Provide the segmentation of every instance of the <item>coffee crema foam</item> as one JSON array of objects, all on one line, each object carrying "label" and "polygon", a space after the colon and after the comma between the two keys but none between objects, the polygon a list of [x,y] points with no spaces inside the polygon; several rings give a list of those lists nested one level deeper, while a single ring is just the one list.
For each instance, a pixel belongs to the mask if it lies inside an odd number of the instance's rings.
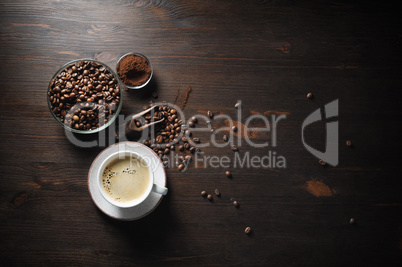
[{"label": "coffee crema foam", "polygon": [[116,159],[114,160],[106,166],[103,172],[102,179],[103,188],[107,195],[113,200],[119,202],[128,202],[139,198],[145,194],[150,182],[150,175],[146,163],[142,160],[134,156],[127,156],[122,159]]}]

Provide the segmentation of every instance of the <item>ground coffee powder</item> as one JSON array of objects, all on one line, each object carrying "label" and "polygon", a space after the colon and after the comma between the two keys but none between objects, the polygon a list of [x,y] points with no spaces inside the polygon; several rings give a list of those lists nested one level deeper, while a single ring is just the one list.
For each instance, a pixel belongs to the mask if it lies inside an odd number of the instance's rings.
[{"label": "ground coffee powder", "polygon": [[151,67],[146,59],[138,55],[130,54],[120,60],[120,61],[116,68],[118,76],[123,83],[129,86],[139,86],[145,83],[149,78],[151,74]]}]

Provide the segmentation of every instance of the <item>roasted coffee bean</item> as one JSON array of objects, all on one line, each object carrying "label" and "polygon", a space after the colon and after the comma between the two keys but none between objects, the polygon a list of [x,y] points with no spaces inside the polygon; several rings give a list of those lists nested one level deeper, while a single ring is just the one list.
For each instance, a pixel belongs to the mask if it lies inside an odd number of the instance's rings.
[{"label": "roasted coffee bean", "polygon": [[188,125],[190,126],[188,127],[194,128],[192,127],[196,127],[195,126],[194,122],[190,121]]},{"label": "roasted coffee bean", "polygon": [[236,208],[239,207],[239,203],[237,201],[233,201],[233,204]]},{"label": "roasted coffee bean", "polygon": [[186,161],[191,161],[192,157],[190,155],[186,155],[185,158]]},{"label": "roasted coffee bean", "polygon": [[239,129],[235,126],[233,126],[232,129],[233,132],[237,132],[238,130]]},{"label": "roasted coffee bean", "polygon": [[173,151],[175,150],[175,146],[173,145],[171,145],[170,150]]},{"label": "roasted coffee bean", "polygon": [[349,139],[347,142],[346,140],[346,145],[349,147],[353,146],[352,145],[352,143]]},{"label": "roasted coffee bean", "polygon": [[190,130],[186,130],[185,133],[185,134],[187,137],[191,137],[192,134]]},{"label": "roasted coffee bean", "polygon": [[184,165],[182,164],[181,163],[178,167],[178,171],[179,169],[180,171],[184,169]]},{"label": "roasted coffee bean", "polygon": [[195,153],[195,147],[190,147],[189,150],[191,153]]},{"label": "roasted coffee bean", "polygon": [[231,172],[230,171],[226,171],[225,174],[227,177],[231,178],[232,176]]},{"label": "roasted coffee bean", "polygon": [[309,99],[312,99],[313,97],[313,95],[310,91],[307,95],[308,100]]},{"label": "roasted coffee bean", "polygon": [[198,122],[198,121],[197,117],[192,117],[191,120],[194,124]]},{"label": "roasted coffee bean", "polygon": [[157,143],[161,143],[163,140],[163,139],[162,135],[158,135],[155,140],[156,140]]},{"label": "roasted coffee bean", "polygon": [[163,165],[166,167],[168,165],[168,161],[163,161]]},{"label": "roasted coffee bean", "polygon": [[244,232],[246,233],[244,234],[250,234],[251,232],[251,228],[250,227],[246,227]]},{"label": "roasted coffee bean", "polygon": [[208,110],[207,114],[209,118],[213,118],[214,115],[212,111],[210,110]]},{"label": "roasted coffee bean", "polygon": [[183,142],[188,142],[187,138],[183,136],[181,139]]},{"label": "roasted coffee bean", "polygon": [[231,146],[232,151],[236,151],[235,152],[239,150],[237,146],[236,145],[232,145],[234,146]]},{"label": "roasted coffee bean", "polygon": [[170,153],[170,149],[168,148],[167,147],[164,151],[164,153],[165,155]]},{"label": "roasted coffee bean", "polygon": [[355,223],[355,219],[353,218],[351,218],[349,222],[350,224],[354,224]]},{"label": "roasted coffee bean", "polygon": [[172,114],[176,114],[178,112],[174,109],[171,109],[170,112]]},{"label": "roasted coffee bean", "polygon": [[214,189],[216,190],[214,191],[216,196],[220,196],[220,191],[218,189]]},{"label": "roasted coffee bean", "polygon": [[180,151],[183,151],[184,150],[184,146],[182,145],[180,145],[179,148]]},{"label": "roasted coffee bean", "polygon": [[206,197],[207,196],[207,192],[206,191],[202,191],[201,194],[201,196]]},{"label": "roasted coffee bean", "polygon": [[240,103],[239,102],[235,104],[235,108],[238,109],[240,107]]},{"label": "roasted coffee bean", "polygon": [[208,200],[212,201],[213,199],[212,195],[208,194],[207,197]]},{"label": "roasted coffee bean", "polygon": [[227,142],[228,140],[228,139],[227,135],[224,135],[223,137],[223,141]]},{"label": "roasted coffee bean", "polygon": [[326,166],[328,164],[323,160],[319,160],[319,164],[323,166]]},{"label": "roasted coffee bean", "polygon": [[200,139],[198,138],[193,138],[193,142],[196,143],[200,143]]}]

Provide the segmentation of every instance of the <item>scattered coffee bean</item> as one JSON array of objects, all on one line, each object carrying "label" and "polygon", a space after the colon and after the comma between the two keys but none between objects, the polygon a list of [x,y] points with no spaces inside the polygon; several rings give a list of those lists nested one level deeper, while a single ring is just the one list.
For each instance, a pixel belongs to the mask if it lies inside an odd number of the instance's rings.
[{"label": "scattered coffee bean", "polygon": [[214,189],[216,190],[214,191],[216,196],[220,196],[220,191],[218,189]]},{"label": "scattered coffee bean", "polygon": [[158,99],[158,95],[156,91],[153,91],[152,93],[152,97],[156,99],[157,97]]},{"label": "scattered coffee bean", "polygon": [[223,137],[223,141],[227,142],[228,140],[228,139],[227,135],[224,135]]},{"label": "scattered coffee bean", "polygon": [[311,92],[307,94],[307,98],[310,99],[314,98],[313,97],[313,94]]},{"label": "scattered coffee bean", "polygon": [[349,147],[353,146],[352,145],[352,143],[349,139],[347,142],[346,140],[346,145]]},{"label": "scattered coffee bean", "polygon": [[198,138],[193,138],[193,142],[196,143],[200,143],[200,139]]},{"label": "scattered coffee bean", "polygon": [[184,169],[184,165],[182,164],[181,163],[178,167],[178,171],[179,169],[180,171]]},{"label": "scattered coffee bean", "polygon": [[227,177],[231,178],[232,176],[231,172],[230,171],[226,171],[225,174]]},{"label": "scattered coffee bean", "polygon": [[239,150],[237,146],[235,145],[234,145],[231,147],[232,151],[236,151],[235,152]]},{"label": "scattered coffee bean", "polygon": [[190,147],[189,150],[191,153],[195,153],[195,147]]},{"label": "scattered coffee bean", "polygon": [[239,207],[239,203],[237,201],[233,201],[233,204],[236,208]]},{"label": "scattered coffee bean", "polygon": [[351,218],[349,222],[350,224],[354,224],[355,223],[355,219],[353,218]]},{"label": "scattered coffee bean", "polygon": [[244,234],[250,234],[251,232],[251,228],[250,227],[246,227],[244,232],[246,233]]},{"label": "scattered coffee bean", "polygon": [[235,104],[235,108],[238,109],[240,107],[240,103],[239,102]]},{"label": "scattered coffee bean", "polygon": [[206,197],[207,196],[207,192],[206,191],[202,191],[201,194],[201,196]]},{"label": "scattered coffee bean", "polygon": [[191,120],[194,124],[198,122],[197,116],[196,118],[195,116],[191,118]]},{"label": "scattered coffee bean", "polygon": [[190,162],[192,160],[192,156],[188,155],[186,155],[185,158],[185,160]]},{"label": "scattered coffee bean", "polygon": [[180,151],[183,151],[184,150],[184,146],[182,145],[180,145],[179,148]]},{"label": "scattered coffee bean", "polygon": [[192,134],[190,130],[186,130],[185,133],[185,134],[187,137],[191,137]]},{"label": "scattered coffee bean", "polygon": [[319,164],[323,166],[326,166],[328,164],[323,160],[319,160]]},{"label": "scattered coffee bean", "polygon": [[233,126],[232,129],[233,132],[237,132],[238,130],[239,129],[235,126]]},{"label": "scattered coffee bean", "polygon": [[190,126],[188,127],[194,128],[192,127],[196,127],[195,126],[194,122],[190,121],[188,125]]},{"label": "scattered coffee bean", "polygon": [[167,147],[164,151],[165,156],[166,155],[170,153],[170,149],[168,148]]},{"label": "scattered coffee bean", "polygon": [[212,111],[210,110],[208,110],[207,114],[209,118],[213,118],[214,115]]},{"label": "scattered coffee bean", "polygon": [[207,197],[207,199],[211,201],[213,199],[212,195],[208,194]]}]

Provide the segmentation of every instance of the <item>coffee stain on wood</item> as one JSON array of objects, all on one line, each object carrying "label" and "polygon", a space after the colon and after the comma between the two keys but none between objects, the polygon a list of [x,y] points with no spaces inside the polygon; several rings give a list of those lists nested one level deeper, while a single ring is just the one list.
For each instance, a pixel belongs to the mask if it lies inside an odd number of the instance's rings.
[{"label": "coffee stain on wood", "polygon": [[285,43],[282,47],[276,48],[278,50],[286,54],[290,52],[290,47],[292,46],[288,43]]},{"label": "coffee stain on wood", "polygon": [[265,111],[262,113],[258,111],[254,110],[250,110],[250,114],[253,115],[263,115],[267,116],[272,115],[288,115],[291,113],[286,111],[269,110]]},{"label": "coffee stain on wood", "polygon": [[176,105],[180,107],[182,111],[185,108],[189,98],[190,94],[192,90],[192,87],[190,86],[188,86],[184,92],[185,93],[181,93],[180,87],[179,89],[178,87],[177,92],[175,96],[174,103]]},{"label": "coffee stain on wood", "polygon": [[20,207],[24,204],[29,200],[30,194],[26,192],[21,192],[17,194],[14,198],[13,202],[14,206],[18,208],[19,207]]},{"label": "coffee stain on wood", "polygon": [[250,110],[250,114],[253,115],[261,115],[261,113],[255,110]]},{"label": "coffee stain on wood", "polygon": [[306,181],[304,188],[306,190],[313,195],[317,197],[329,196],[333,196],[337,192],[333,189],[332,189],[327,185],[321,181],[313,180],[309,181]]},{"label": "coffee stain on wood", "polygon": [[268,110],[263,113],[265,116],[274,115],[289,115],[290,113],[291,112],[284,111]]}]

